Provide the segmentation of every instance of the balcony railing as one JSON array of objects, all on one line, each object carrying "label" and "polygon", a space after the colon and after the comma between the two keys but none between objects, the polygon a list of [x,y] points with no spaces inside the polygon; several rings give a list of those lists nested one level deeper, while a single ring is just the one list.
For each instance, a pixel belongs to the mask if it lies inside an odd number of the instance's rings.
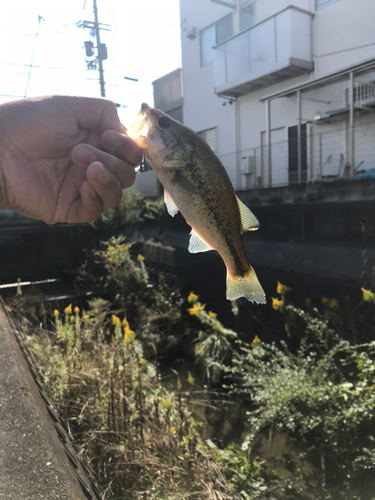
[{"label": "balcony railing", "polygon": [[312,13],[290,5],[286,9],[214,47],[214,72],[215,90],[217,94],[230,97],[237,97],[314,70],[314,65],[312,59]]}]

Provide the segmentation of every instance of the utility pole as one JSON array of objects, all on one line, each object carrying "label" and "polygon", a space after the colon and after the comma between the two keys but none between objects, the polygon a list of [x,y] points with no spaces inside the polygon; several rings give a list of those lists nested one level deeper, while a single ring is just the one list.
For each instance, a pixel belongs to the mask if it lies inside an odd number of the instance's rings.
[{"label": "utility pole", "polygon": [[98,58],[99,72],[99,76],[101,96],[105,98],[105,86],[104,77],[102,52],[101,48],[100,35],[100,31],[98,17],[97,3],[96,0],[93,0],[94,17],[96,40],[97,44]]},{"label": "utility pole", "polygon": [[[94,0],[93,1],[94,22],[90,21],[83,21],[82,26],[84,28],[89,28],[91,36],[95,36],[96,41],[96,45],[97,55],[95,59],[86,60],[88,69],[96,69],[96,62],[98,62],[99,76],[100,89],[101,97],[105,97],[105,85],[104,76],[103,61],[108,58],[106,45],[103,43],[101,43],[100,36],[100,30],[102,29],[108,31],[110,31],[108,24],[99,23],[98,16],[97,2]],[[85,42],[86,56],[91,57],[94,55],[93,48],[94,48],[92,40]]]}]

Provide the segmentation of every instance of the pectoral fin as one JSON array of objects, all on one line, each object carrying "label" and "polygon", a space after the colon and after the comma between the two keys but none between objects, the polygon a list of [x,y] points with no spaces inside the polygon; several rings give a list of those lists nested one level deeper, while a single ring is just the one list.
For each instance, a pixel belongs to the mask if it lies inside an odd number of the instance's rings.
[{"label": "pectoral fin", "polygon": [[169,192],[164,189],[164,201],[165,203],[169,214],[173,217],[178,213],[178,209],[170,195]]},{"label": "pectoral fin", "polygon": [[242,232],[257,230],[259,227],[259,222],[255,216],[247,206],[237,197],[237,200],[240,211],[242,227]]},{"label": "pectoral fin", "polygon": [[190,235],[189,245],[188,249],[190,253],[198,253],[213,250],[192,228]]},{"label": "pectoral fin", "polygon": [[192,194],[196,194],[197,193],[196,188],[190,181],[190,180],[186,178],[183,174],[181,170],[176,170],[175,173],[174,178],[174,182],[187,191]]}]

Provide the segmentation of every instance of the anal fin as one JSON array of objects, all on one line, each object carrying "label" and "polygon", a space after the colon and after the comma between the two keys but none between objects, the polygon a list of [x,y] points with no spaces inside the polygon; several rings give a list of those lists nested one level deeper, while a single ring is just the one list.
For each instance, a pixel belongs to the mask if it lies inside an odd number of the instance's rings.
[{"label": "anal fin", "polygon": [[190,235],[189,245],[188,249],[190,253],[198,253],[213,250],[213,248],[206,243],[192,228]]},{"label": "anal fin", "polygon": [[255,216],[247,206],[237,197],[236,196],[241,216],[242,232],[257,230],[259,227],[259,222]]}]

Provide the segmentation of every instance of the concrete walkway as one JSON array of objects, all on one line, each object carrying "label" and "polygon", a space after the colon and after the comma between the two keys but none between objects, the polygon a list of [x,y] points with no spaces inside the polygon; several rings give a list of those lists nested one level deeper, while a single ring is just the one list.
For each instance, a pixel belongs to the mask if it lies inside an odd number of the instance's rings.
[{"label": "concrete walkway", "polygon": [[17,332],[8,317],[0,299],[0,500],[35,500],[39,499],[54,500],[83,500],[99,498],[87,476],[48,397],[38,385],[35,379],[37,375],[34,369],[34,377],[27,361],[27,352],[22,349],[22,338],[17,336]]}]

